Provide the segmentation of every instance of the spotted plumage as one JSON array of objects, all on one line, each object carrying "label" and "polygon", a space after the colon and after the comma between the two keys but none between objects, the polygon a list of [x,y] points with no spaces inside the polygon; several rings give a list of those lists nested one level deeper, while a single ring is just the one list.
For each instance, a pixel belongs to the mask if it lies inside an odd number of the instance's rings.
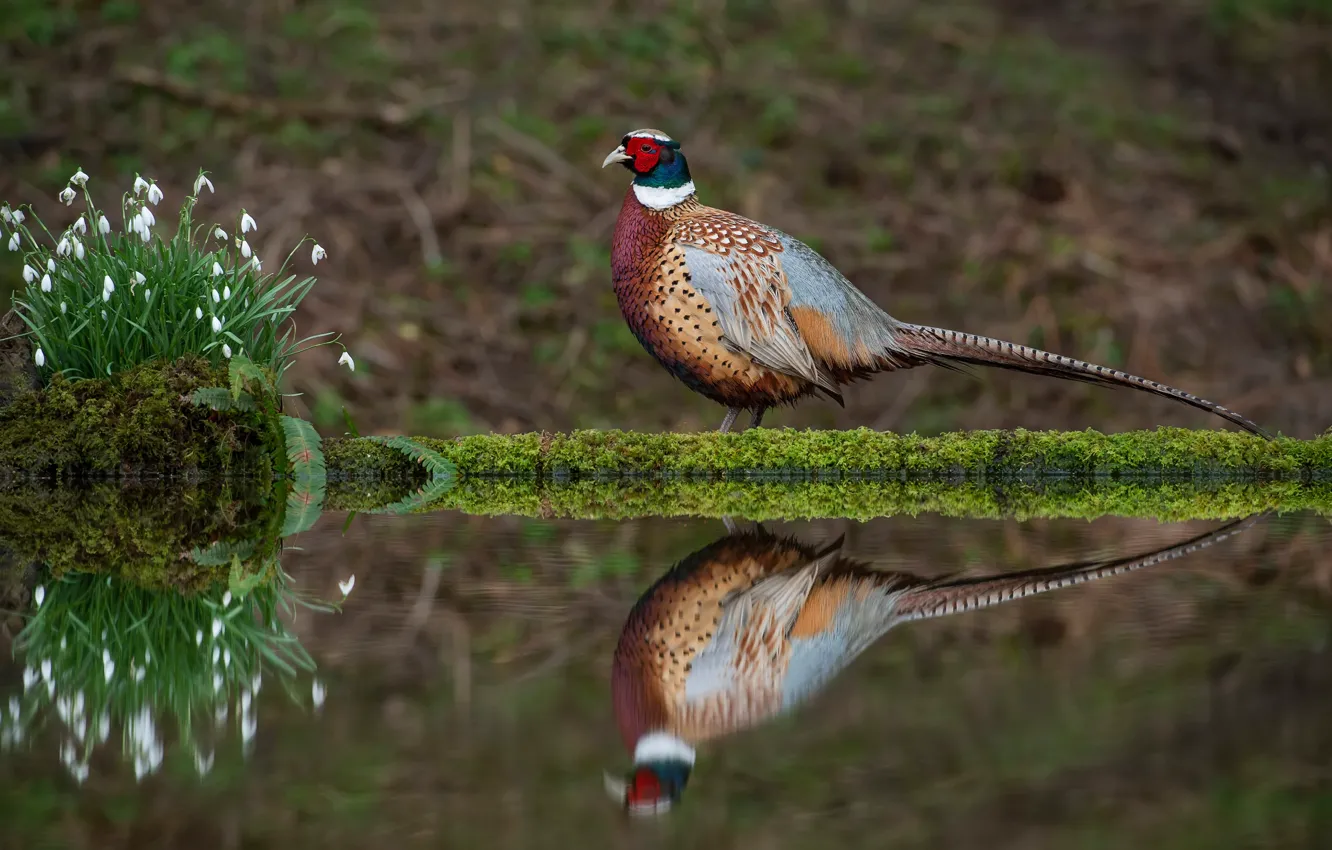
[{"label": "spotted plumage", "polygon": [[644,129],[627,134],[602,164],[622,163],[635,175],[622,204],[612,241],[612,278],[619,306],[629,326],[644,348],[689,388],[728,408],[721,430],[728,430],[740,410],[750,410],[757,426],[767,409],[818,393],[842,404],[841,386],[873,374],[929,364],[955,368],[964,364],[989,366],[1106,385],[1124,386],[1165,396],[1215,414],[1251,432],[1270,436],[1247,418],[1187,392],[1117,370],[1001,340],[898,321],[877,306],[813,249],[784,233],[741,216],[699,203],[681,146],[659,130]]},{"label": "spotted plumage", "polygon": [[891,628],[902,622],[963,612],[1141,568],[1185,555],[1235,534],[1256,520],[1247,519],[1144,556],[970,579],[921,579],[909,574],[876,570],[841,555],[842,540],[820,549],[761,530],[732,533],[685,558],[644,593],[629,614],[612,660],[611,685],[615,716],[624,745],[634,754],[636,770],[624,781],[608,778],[608,790],[633,810],[659,813],[681,794],[692,768],[696,744],[752,726],[792,708],[816,692]]}]

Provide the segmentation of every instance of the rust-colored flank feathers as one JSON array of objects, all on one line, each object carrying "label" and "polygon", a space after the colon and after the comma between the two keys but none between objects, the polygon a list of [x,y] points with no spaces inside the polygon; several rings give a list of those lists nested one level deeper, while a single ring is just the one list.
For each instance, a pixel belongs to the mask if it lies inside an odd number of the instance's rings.
[{"label": "rust-colored flank feathers", "polygon": [[1245,417],[1184,391],[1113,369],[997,339],[897,321],[871,301],[814,250],[788,235],[750,219],[699,203],[680,145],[658,130],[639,130],[627,135],[604,163],[621,163],[636,175],[621,206],[612,242],[612,275],[619,306],[633,333],[648,352],[689,388],[728,408],[721,430],[728,430],[741,409],[751,411],[756,426],[767,409],[818,393],[841,403],[841,386],[873,374],[925,365],[982,365],[1105,385],[1127,387],[1164,396],[1212,413],[1257,435],[1271,436]]}]

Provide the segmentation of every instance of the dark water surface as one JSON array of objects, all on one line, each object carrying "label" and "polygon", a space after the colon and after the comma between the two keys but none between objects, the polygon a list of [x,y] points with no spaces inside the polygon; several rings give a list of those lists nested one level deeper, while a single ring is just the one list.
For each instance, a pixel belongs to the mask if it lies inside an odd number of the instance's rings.
[{"label": "dark water surface", "polygon": [[[313,529],[293,537],[255,578],[256,552],[179,553],[194,578],[146,590],[125,579],[124,550],[152,533],[108,535],[101,551],[120,559],[115,573],[58,577],[9,553],[0,592],[9,614],[0,637],[0,847],[140,848],[681,847],[1332,847],[1332,555],[1332,522],[1313,515],[1265,517],[1177,558],[1023,598],[1046,574],[979,587],[975,579],[1149,554],[1221,528],[1220,522],[962,520],[930,516],[778,523],[730,537],[721,520],[553,521],[440,514],[393,517],[324,513]],[[694,718],[698,761],[673,810],[653,818],[629,817],[604,789],[603,770],[627,777],[635,728],[647,723],[643,699],[612,700],[612,657],[635,602],[680,561],[679,582],[659,590],[626,642],[658,654],[669,678],[673,647],[687,665],[684,648],[708,584],[750,588],[742,574],[806,564],[842,536],[842,548],[813,574],[808,606],[779,636],[795,648],[777,699],[800,705],[764,719],[774,697],[733,683],[753,712],[730,711],[730,726]],[[838,648],[892,607],[872,604],[890,586],[922,618],[899,622],[838,674]],[[1006,596],[1021,597],[979,610],[923,616]],[[225,580],[210,587],[203,564],[220,563]],[[655,692],[642,673],[625,693]],[[356,581],[337,611],[341,582]]]}]

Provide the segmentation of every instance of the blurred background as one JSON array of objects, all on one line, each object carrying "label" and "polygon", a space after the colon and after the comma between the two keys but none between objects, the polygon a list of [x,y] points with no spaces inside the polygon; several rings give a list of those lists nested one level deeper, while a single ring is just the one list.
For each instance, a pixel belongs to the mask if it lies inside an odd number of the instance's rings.
[{"label": "blurred background", "polygon": [[[1166,381],[1237,409],[1267,426],[1308,437],[1332,424],[1332,97],[1332,4],[1327,0],[776,0],[643,0],[639,2],[269,0],[191,4],[129,0],[7,0],[0,22],[0,198],[34,203],[49,222],[73,217],[54,197],[78,165],[91,174],[98,201],[111,204],[139,170],[164,183],[168,207],[181,201],[200,166],[211,170],[219,193],[205,197],[204,212],[228,223],[245,207],[257,217],[260,257],[275,266],[305,232],[327,247],[317,286],[298,318],[301,333],[340,331],[358,361],[355,374],[336,367],[336,349],[320,349],[296,362],[288,389],[306,394],[295,409],[334,434],[345,405],[362,429],[433,435],[593,427],[690,430],[715,427],[723,411],[680,386],[639,347],[622,322],[609,285],[608,241],[629,175],[597,166],[626,130],[652,125],[683,141],[703,201],[754,217],[810,242],[894,316],[1030,343]],[[986,370],[975,378],[920,369],[851,387],[845,410],[813,399],[769,424],[911,430],[1018,426],[1120,429],[1168,423],[1213,428],[1208,415],[1144,396]],[[13,257],[0,255],[0,300],[21,281]]]}]

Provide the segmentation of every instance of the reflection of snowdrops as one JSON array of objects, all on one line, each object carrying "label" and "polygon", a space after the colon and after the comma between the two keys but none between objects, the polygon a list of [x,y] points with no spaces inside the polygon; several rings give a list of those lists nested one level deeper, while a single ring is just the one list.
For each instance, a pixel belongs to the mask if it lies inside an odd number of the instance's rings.
[{"label": "reflection of snowdrops", "polygon": [[[93,751],[108,740],[113,722],[121,728],[121,752],[139,780],[161,771],[168,738],[191,753],[200,775],[212,769],[219,733],[231,714],[243,753],[251,753],[257,734],[258,699],[265,667],[281,658],[280,676],[314,670],[314,663],[275,615],[293,601],[318,609],[328,607],[293,595],[279,567],[276,580],[235,593],[226,587],[191,595],[150,591],[106,576],[74,572],[35,589],[31,616],[15,643],[15,653],[23,655],[23,690],[0,702],[0,749],[31,739],[36,726],[60,722],[61,761],[77,783],[87,780]],[[199,711],[218,722],[219,729],[192,721]],[[323,704],[322,685],[311,688],[312,703]],[[168,734],[167,725],[174,714],[179,734]]]}]

